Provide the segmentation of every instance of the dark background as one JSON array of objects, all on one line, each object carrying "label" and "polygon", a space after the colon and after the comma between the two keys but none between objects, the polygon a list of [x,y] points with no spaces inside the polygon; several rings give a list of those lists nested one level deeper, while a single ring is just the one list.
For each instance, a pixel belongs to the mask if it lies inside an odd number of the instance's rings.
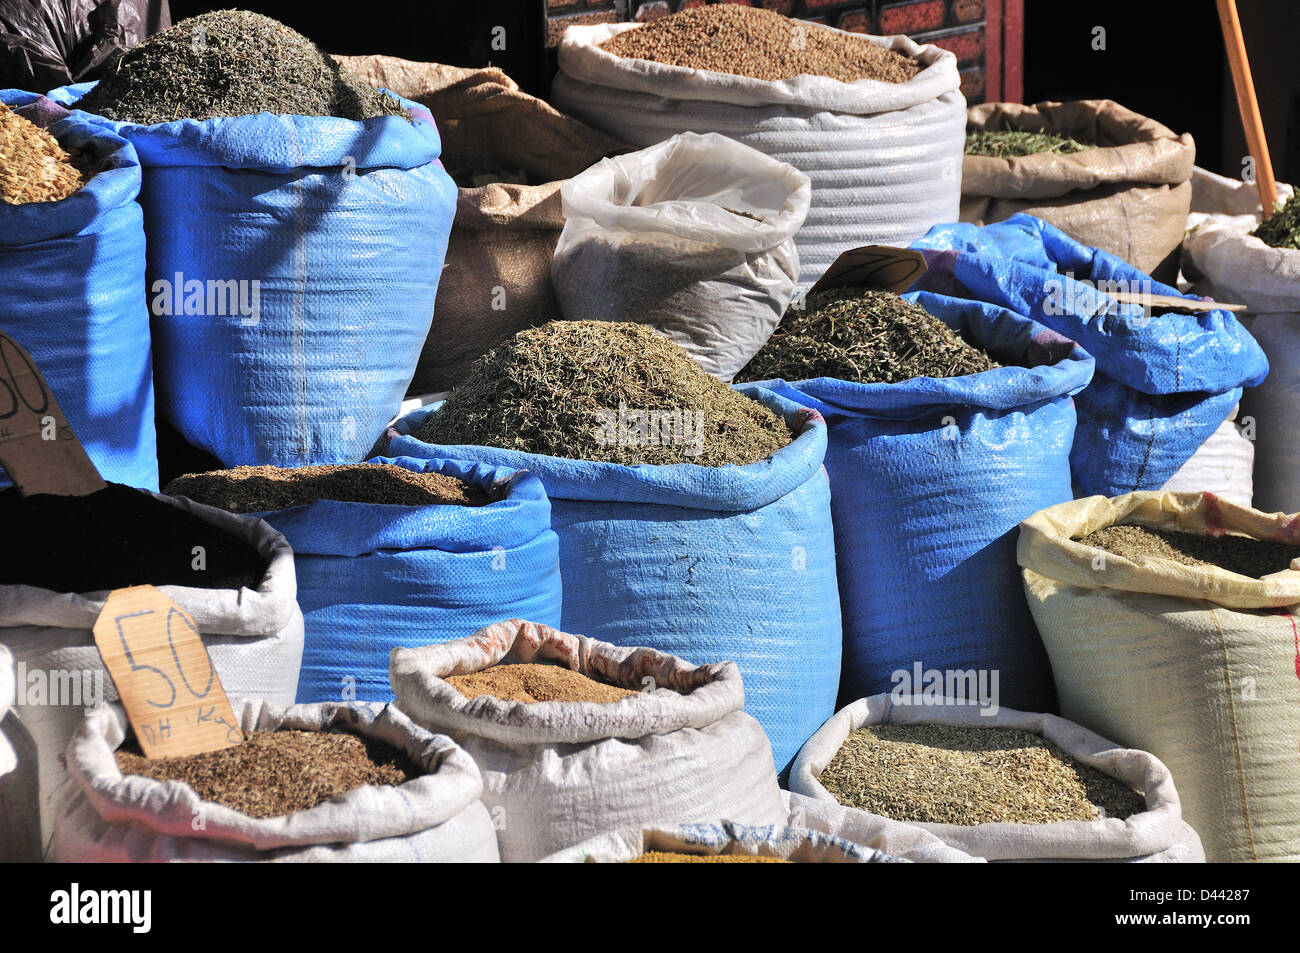
[{"label": "dark background", "polygon": [[[1003,9],[1006,22],[1015,23],[1015,8],[1023,6],[1023,102],[1051,99],[1111,98],[1180,132],[1191,132],[1198,144],[1198,164],[1226,175],[1239,176],[1246,151],[1213,0],[1005,0],[985,0],[985,7]],[[656,5],[633,0],[374,0],[347,7],[295,0],[230,0],[219,2],[171,0],[173,20],[234,4],[279,18],[334,53],[377,53],[463,65],[497,64],[528,90],[544,96],[554,61],[547,49],[548,15],[558,28],[569,18],[629,19]],[[1300,182],[1300,25],[1300,2],[1289,0],[1237,0],[1277,176],[1281,181]],[[907,3],[875,0],[757,0],[834,23],[847,22],[849,8],[866,11],[867,21],[879,25],[882,16],[897,15]],[[490,49],[492,26],[506,27],[506,51]],[[1106,28],[1106,50],[1092,50],[1093,27]],[[683,0],[665,0],[659,8],[677,8]]]}]

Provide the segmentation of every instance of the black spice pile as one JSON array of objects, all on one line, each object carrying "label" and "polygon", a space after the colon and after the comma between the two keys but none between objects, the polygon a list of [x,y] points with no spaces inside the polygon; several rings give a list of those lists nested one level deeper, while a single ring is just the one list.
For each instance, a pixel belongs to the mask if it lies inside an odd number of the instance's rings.
[{"label": "black spice pile", "polygon": [[268,113],[307,116],[333,116],[357,121],[391,114],[411,118],[398,101],[341,68],[326,53],[301,34],[266,16],[239,10],[220,10],[190,18],[132,48],[116,60],[96,87],[75,107],[117,121],[149,125],[184,119],[200,120]]},{"label": "black spice pile", "polygon": [[1114,525],[1084,536],[1078,542],[1127,558],[1152,557],[1171,560],[1191,567],[1216,567],[1254,578],[1290,569],[1292,560],[1300,557],[1300,546],[1233,535],[1217,537],[1193,533],[1131,525]]},{"label": "black spice pile", "polygon": [[968,133],[965,146],[965,154],[1004,158],[1024,156],[1043,153],[1072,154],[1091,150],[1097,147],[1069,137],[1059,136],[1053,133],[1010,130],[993,130]]},{"label": "black spice pile", "polygon": [[810,295],[803,310],[790,308],[769,340],[735,378],[739,382],[780,378],[791,382],[825,377],[860,383],[897,383],[919,376],[943,378],[983,372],[1000,366],[985,353],[964,341],[955,331],[917,306],[890,292],[860,289],[831,289]]},{"label": "black spice pile", "polygon": [[364,785],[399,785],[421,774],[406,755],[384,742],[347,733],[285,730],[254,732],[241,744],[217,751],[181,757],[146,759],[133,741],[116,752],[117,764],[124,775],[138,775],[161,781],[176,780],[189,784],[204,801],[215,802],[256,818],[277,817],[309,809]]},{"label": "black spice pile", "polygon": [[164,491],[169,495],[181,496],[235,513],[251,513],[281,510],[322,500],[410,506],[440,505],[481,506],[493,501],[481,488],[453,477],[435,473],[419,473],[391,464],[355,464],[282,468],[271,466],[250,466],[181,476],[171,481]]},{"label": "black spice pile", "polygon": [[610,462],[627,465],[692,463],[709,466],[742,465],[762,460],[791,442],[793,436],[781,417],[709,375],[678,345],[637,324],[593,321],[561,321],[522,331],[478,360],[455,392],[414,436],[432,444],[488,446],[574,459]]},{"label": "black spice pile", "polygon": [[[85,593],[141,585],[175,585],[209,589],[258,587],[265,570],[265,562],[249,544],[203,520],[136,489],[111,482],[105,488],[87,496],[36,494],[23,498],[14,487],[0,492],[0,522],[9,545],[0,547],[0,585],[31,585],[59,592]],[[206,569],[195,569],[195,547],[201,547]]]}]

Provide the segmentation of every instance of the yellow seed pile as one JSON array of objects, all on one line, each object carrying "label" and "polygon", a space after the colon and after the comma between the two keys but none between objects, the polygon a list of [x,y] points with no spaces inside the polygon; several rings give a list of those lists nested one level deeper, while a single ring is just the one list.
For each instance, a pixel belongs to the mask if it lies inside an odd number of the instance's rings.
[{"label": "yellow seed pile", "polygon": [[11,205],[61,200],[77,192],[91,176],[77,167],[77,158],[62,149],[56,140],[47,132],[0,103],[0,200]]}]

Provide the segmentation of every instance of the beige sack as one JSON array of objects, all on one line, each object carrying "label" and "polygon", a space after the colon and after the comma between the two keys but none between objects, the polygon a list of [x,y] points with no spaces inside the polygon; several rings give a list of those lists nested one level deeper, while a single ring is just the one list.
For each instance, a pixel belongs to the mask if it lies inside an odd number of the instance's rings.
[{"label": "beige sack", "polygon": [[984,225],[1024,212],[1049,222],[1082,243],[1108,251],[1160,280],[1171,281],[1177,273],[1177,253],[1191,201],[1195,146],[1190,134],[1176,136],[1169,128],[1109,100],[1086,100],[1062,103],[1046,102],[1030,106],[1013,103],[988,103],[968,108],[968,132],[1004,129],[1056,133],[1100,146],[1096,149],[1070,155],[1044,154],[1007,158],[965,155],[963,162],[960,221]]},{"label": "beige sack", "polygon": [[563,181],[625,146],[525,93],[499,68],[469,69],[381,56],[336,57],[338,63],[372,83],[430,108],[442,139],[442,162],[449,171],[506,172],[522,170],[542,185],[498,183],[459,189],[456,214],[437,295],[433,323],[408,394],[451,390],[479,356],[518,331],[560,317],[550,278],[551,258],[564,222],[559,191]]},{"label": "beige sack", "polygon": [[1030,607],[1051,661],[1063,715],[1123,745],[1150,751],[1171,769],[1182,801],[1184,818],[1201,834],[1209,861],[1300,860],[1300,635],[1300,564],[1258,580],[1215,568],[1201,569],[1148,557],[1131,560],[1082,545],[1077,538],[1119,522],[1201,533],[1233,533],[1300,544],[1300,524],[1295,516],[1269,515],[1201,494],[1138,492],[1111,499],[1092,497],[1052,506],[1021,523],[1018,554]]}]

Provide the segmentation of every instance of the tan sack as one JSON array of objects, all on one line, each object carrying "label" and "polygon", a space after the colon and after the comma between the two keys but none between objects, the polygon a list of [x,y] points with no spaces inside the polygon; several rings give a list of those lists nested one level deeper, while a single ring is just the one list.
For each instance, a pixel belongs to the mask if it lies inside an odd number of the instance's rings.
[{"label": "tan sack", "polygon": [[1007,158],[965,155],[963,162],[960,221],[984,225],[1024,212],[1051,223],[1084,244],[1108,251],[1160,280],[1171,281],[1177,274],[1177,255],[1191,201],[1195,146],[1190,134],[1176,135],[1163,125],[1109,100],[1087,100],[1061,103],[987,103],[968,108],[967,131],[1009,130],[1056,133],[1099,147],[1072,155],[1049,153]]},{"label": "tan sack", "polygon": [[407,394],[412,395],[449,390],[459,383],[473,360],[518,331],[560,317],[550,280],[551,258],[564,222],[559,191],[562,183],[602,158],[626,148],[616,140],[556,111],[547,103],[524,92],[498,67],[471,69],[378,56],[334,57],[342,66],[373,84],[429,107],[442,139],[442,163],[453,176],[463,172],[523,172],[539,185],[500,183],[459,189],[456,215],[437,294],[433,323]]},{"label": "tan sack", "polygon": [[1300,544],[1300,517],[1258,512],[1201,493],[1138,492],[1109,499],[1096,496],[1052,506],[1021,523],[1018,554],[1029,604],[1052,664],[1062,715],[1126,746],[1150,751],[1171,770],[1181,798],[1184,818],[1201,834],[1209,861],[1300,861],[1300,635],[1300,563],[1259,580],[1214,567],[1198,568],[1152,557],[1124,558],[1078,542],[1086,534],[1119,523],[1218,535],[1230,533]]}]

